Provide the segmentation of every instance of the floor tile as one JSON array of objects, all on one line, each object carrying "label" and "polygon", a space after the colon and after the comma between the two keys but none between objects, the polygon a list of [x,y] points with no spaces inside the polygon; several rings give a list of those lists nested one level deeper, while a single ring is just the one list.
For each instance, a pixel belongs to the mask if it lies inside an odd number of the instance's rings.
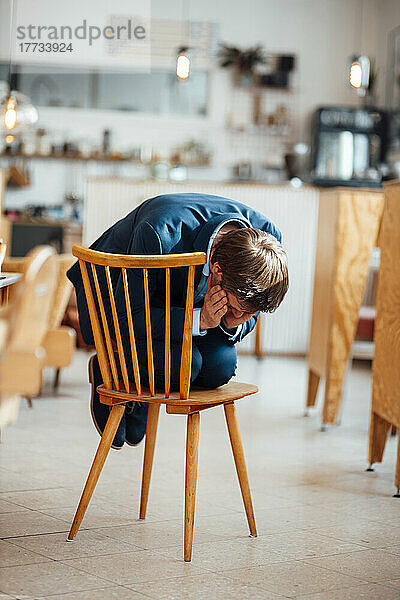
[{"label": "floor tile", "polygon": [[31,597],[44,596],[57,593],[61,594],[69,592],[105,587],[107,583],[102,579],[90,575],[73,568],[66,564],[55,562],[32,565],[0,568],[0,591],[12,596],[23,597]]},{"label": "floor tile", "polygon": [[0,515],[0,526],[1,538],[47,533],[67,531],[66,523],[59,519],[48,516],[36,511],[28,510],[23,511],[10,514],[4,514]]},{"label": "floor tile", "polygon": [[250,585],[256,585],[261,587],[266,590],[288,597],[293,598],[306,594],[321,592],[327,592],[331,593],[335,590],[342,590],[359,584],[360,582],[352,577],[344,575],[340,575],[331,571],[305,563],[302,561],[288,561],[290,562],[265,565],[248,569],[237,569],[233,571],[225,571],[223,576],[230,577],[236,581]]},{"label": "floor tile", "polygon": [[[52,595],[41,598],[41,600],[137,600],[144,599],[145,594],[143,593],[136,592],[125,587],[117,586],[119,587],[110,587],[99,589],[68,593],[60,595]],[[146,595],[146,599],[150,597]]]},{"label": "floor tile", "polygon": [[354,587],[332,591],[319,593],[310,595],[300,596],[298,600],[377,600],[398,600],[399,598],[398,592],[391,590],[387,587],[379,584],[366,584],[360,583],[359,585]]},{"label": "floor tile", "polygon": [[[144,549],[152,549],[174,547],[181,549],[183,538],[183,518],[177,520],[161,521],[154,522],[146,520],[131,525],[99,529],[98,531],[113,538],[132,543]],[[221,516],[200,517],[196,519],[195,528],[196,544],[228,539],[233,538],[247,539],[248,535],[248,527],[245,515],[235,513]]]},{"label": "floor tile", "polygon": [[395,579],[391,580],[385,581],[385,585],[387,585],[396,589],[400,591],[400,579]]},{"label": "floor tile", "polygon": [[[82,528],[98,528],[116,525],[128,525],[138,521],[138,513],[132,507],[125,505],[112,505],[109,503],[104,503],[96,499],[89,505],[82,524]],[[75,504],[68,507],[59,508],[43,509],[43,514],[62,521],[69,526],[72,522],[74,517],[79,499],[79,496]]]},{"label": "floor tile", "polygon": [[12,471],[0,468],[0,472],[1,492],[9,492],[39,489],[47,488],[49,486],[44,484],[43,480],[38,477],[34,477],[23,473],[16,473]]},{"label": "floor tile", "polygon": [[49,489],[31,490],[27,491],[11,492],[0,495],[0,501],[4,500],[29,509],[43,511],[43,510],[61,507],[68,507],[74,504],[77,500],[77,495],[74,489],[62,488],[51,488]]},{"label": "floor tile", "polygon": [[351,518],[347,522],[339,523],[333,526],[322,527],[316,530],[317,533],[338,539],[356,543],[371,548],[380,548],[387,547],[387,551],[392,551],[396,553],[400,553],[400,527],[393,527],[393,523],[385,523]]},{"label": "floor tile", "polygon": [[[195,536],[194,541],[192,561],[197,567],[217,572],[235,568],[245,568],[273,562],[279,562],[281,559],[280,553],[273,551],[267,552],[257,543],[258,539],[248,537],[244,539],[232,539],[219,541],[215,541],[211,543],[197,543]],[[177,560],[182,560],[182,548],[174,546],[169,548],[162,548],[157,551],[164,556]]]},{"label": "floor tile", "polygon": [[312,559],[311,564],[355,577],[366,581],[379,582],[383,582],[397,578],[400,572],[400,557],[380,550],[364,550],[364,551],[327,557]]},{"label": "floor tile", "polygon": [[[389,553],[400,555],[400,545],[397,545],[397,546],[393,544],[394,545],[386,546],[380,546],[382,550],[383,550]],[[387,542],[389,540],[386,540],[386,544]]]},{"label": "floor tile", "polygon": [[68,559],[90,556],[98,556],[134,552],[140,549],[135,545],[114,539],[95,531],[89,531],[81,530],[77,535],[73,542],[66,542],[67,533],[19,537],[17,538],[9,538],[8,541],[17,546],[57,561]]},{"label": "floor tile", "polygon": [[[0,514],[5,514],[24,511],[22,507],[14,503],[0,499]],[[0,481],[0,486],[1,484],[1,479]]]},{"label": "floor tile", "polygon": [[198,576],[189,576],[185,578],[180,578],[168,579],[148,585],[135,585],[131,588],[143,594],[149,594],[149,596],[155,600],[173,600],[187,598],[192,598],[196,600],[277,600],[283,597],[254,586],[233,581],[225,577],[210,573]]},{"label": "floor tile", "polygon": [[311,530],[305,531],[292,531],[272,535],[260,536],[256,541],[260,551],[267,553],[272,552],[279,555],[281,561],[310,558],[318,556],[325,556],[343,554],[353,551],[364,549],[361,545],[350,543],[320,535]]},{"label": "floor tile", "polygon": [[145,550],[128,554],[120,554],[116,555],[77,559],[65,561],[65,563],[83,571],[99,577],[103,577],[117,584],[122,585],[159,581],[160,579],[198,574],[205,571],[196,565],[192,564],[184,563],[183,558],[180,560],[165,557],[156,552]]},{"label": "floor tile", "polygon": [[22,548],[14,545],[8,541],[0,541],[0,566],[3,567],[23,565],[27,565],[31,564],[49,562],[50,559],[34,552],[25,550]]}]

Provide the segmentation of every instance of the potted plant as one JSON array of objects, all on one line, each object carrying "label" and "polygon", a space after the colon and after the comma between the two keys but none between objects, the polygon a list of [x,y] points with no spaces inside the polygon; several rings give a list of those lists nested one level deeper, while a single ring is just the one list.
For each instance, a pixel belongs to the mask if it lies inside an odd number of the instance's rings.
[{"label": "potted plant", "polygon": [[218,54],[221,67],[226,68],[233,67],[237,84],[247,86],[254,85],[255,81],[255,68],[257,65],[264,64],[266,59],[263,48],[259,45],[243,50],[234,46],[230,46],[226,44],[222,44]]}]

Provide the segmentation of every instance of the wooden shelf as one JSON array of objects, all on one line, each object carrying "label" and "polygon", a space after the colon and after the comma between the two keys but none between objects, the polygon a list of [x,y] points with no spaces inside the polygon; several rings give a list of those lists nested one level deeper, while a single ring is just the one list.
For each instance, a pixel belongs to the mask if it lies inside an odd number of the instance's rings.
[{"label": "wooden shelf", "polygon": [[104,156],[102,157],[87,157],[70,155],[58,155],[54,154],[50,155],[32,154],[26,154],[20,153],[14,154],[0,153],[0,158],[7,158],[11,159],[15,158],[47,160],[79,161],[84,162],[94,161],[95,162],[130,162],[136,164],[140,164],[138,160],[130,158],[126,158],[122,157],[116,158]]},{"label": "wooden shelf", "polygon": [[[1,153],[0,158],[17,159],[19,158],[27,160],[31,159],[36,160],[51,160],[85,162],[123,163],[145,166],[151,166],[152,163],[143,163],[137,159],[120,157],[116,158],[104,156],[102,157],[90,157],[61,155],[51,154],[53,155],[30,154],[25,154],[21,153],[15,154],[11,154]],[[196,163],[178,163],[189,168],[192,167],[207,167],[211,165],[211,161]],[[171,164],[170,167],[176,166],[175,164]]]}]

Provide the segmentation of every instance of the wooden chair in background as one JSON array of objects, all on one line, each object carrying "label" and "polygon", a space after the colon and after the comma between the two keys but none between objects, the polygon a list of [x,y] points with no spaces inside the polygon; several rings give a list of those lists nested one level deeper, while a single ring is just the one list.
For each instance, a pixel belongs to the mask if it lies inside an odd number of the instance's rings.
[{"label": "wooden chair in background", "polygon": [[[55,367],[54,391],[58,388],[60,373],[61,368],[68,366],[72,361],[75,345],[75,331],[70,327],[60,325],[65,313],[72,290],[72,285],[66,276],[66,272],[73,263],[75,259],[69,254],[55,255],[56,267],[56,278],[54,290],[54,294],[48,324],[48,329],[43,343],[46,353],[46,357],[43,367]],[[11,272],[23,272],[27,258],[25,257],[19,258],[7,257],[4,264],[4,269]],[[31,399],[28,399],[29,404],[32,405]]]},{"label": "wooden chair in background", "polygon": [[[157,256],[129,256],[104,253],[73,246],[73,254],[79,259],[99,363],[104,384],[98,387],[101,402],[112,407],[80,500],[68,537],[69,541],[73,540],[78,531],[104,464],[125,409],[125,404],[130,401],[140,401],[149,403],[142,477],[140,509],[140,520],[145,518],[149,492],[160,407],[164,403],[167,414],[182,414],[187,416],[185,497],[184,538],[184,561],[191,561],[197,478],[200,412],[213,406],[223,405],[234,459],[251,536],[257,535],[252,502],[245,461],[234,401],[258,391],[256,386],[237,382],[228,384],[212,390],[190,391],[190,382],[192,351],[192,326],[195,265],[204,265],[206,258],[205,253],[197,253]],[[188,267],[188,277],[180,375],[180,392],[170,392],[171,367],[170,320],[170,286],[171,268]],[[163,392],[156,390],[150,312],[148,269],[163,269],[165,273],[165,379]],[[143,273],[149,389],[144,389],[140,374],[131,308],[135,302],[135,298],[131,298],[127,273],[131,269],[140,269]],[[129,340],[132,364],[128,365],[124,350],[111,277],[110,268],[120,268],[129,329]],[[108,289],[108,298],[102,297],[97,276],[104,268]],[[115,332],[115,339],[123,380],[119,376],[110,335],[110,326]],[[110,302],[113,323],[108,323],[104,307],[104,301]],[[128,371],[134,374],[134,382],[130,381]],[[88,270],[93,278],[94,290],[91,283]]]},{"label": "wooden chair in background", "polygon": [[0,311],[0,344],[3,356],[0,362],[0,427],[13,422],[17,416],[20,396],[31,396],[37,394],[41,385],[41,373],[45,357],[43,343],[48,327],[48,322],[56,279],[56,260],[54,250],[48,246],[41,246],[31,251],[26,258],[22,281],[17,284],[12,303]]},{"label": "wooden chair in background", "polygon": [[61,369],[71,364],[76,342],[76,335],[74,330],[70,327],[61,325],[73,287],[71,282],[66,278],[66,273],[74,261],[72,255],[67,254],[57,255],[57,280],[53,302],[49,320],[49,328],[44,341],[44,346],[46,353],[46,359],[45,366],[55,368],[54,390],[58,389],[60,373]]}]

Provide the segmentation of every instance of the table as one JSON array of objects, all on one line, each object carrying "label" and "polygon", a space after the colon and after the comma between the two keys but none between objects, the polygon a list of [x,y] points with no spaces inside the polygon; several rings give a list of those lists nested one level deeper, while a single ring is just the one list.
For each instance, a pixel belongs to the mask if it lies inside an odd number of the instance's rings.
[{"label": "table", "polygon": [[[369,438],[369,459],[370,465],[376,462],[382,462],[387,436],[391,425],[400,429],[400,401],[399,397],[400,381],[400,221],[400,181],[394,181],[385,185],[385,207],[380,238],[381,258],[377,296],[377,312],[375,326],[375,351],[373,365],[372,390],[372,397]],[[397,449],[397,463],[395,473],[395,485],[397,489],[396,497],[400,497],[400,440]]]},{"label": "table", "polygon": [[312,316],[308,357],[308,385],[306,405],[307,409],[315,405],[320,379],[325,377],[325,391],[322,418],[323,427],[337,421],[341,401],[343,385],[350,354],[351,346],[355,336],[359,311],[367,277],[371,252],[376,243],[383,211],[384,199],[382,190],[346,188],[334,188],[320,192]]},{"label": "table", "polygon": [[2,272],[4,273],[0,273],[0,305],[4,305],[8,302],[9,290],[10,286],[14,284],[19,281],[22,277],[22,273],[6,273]]}]

